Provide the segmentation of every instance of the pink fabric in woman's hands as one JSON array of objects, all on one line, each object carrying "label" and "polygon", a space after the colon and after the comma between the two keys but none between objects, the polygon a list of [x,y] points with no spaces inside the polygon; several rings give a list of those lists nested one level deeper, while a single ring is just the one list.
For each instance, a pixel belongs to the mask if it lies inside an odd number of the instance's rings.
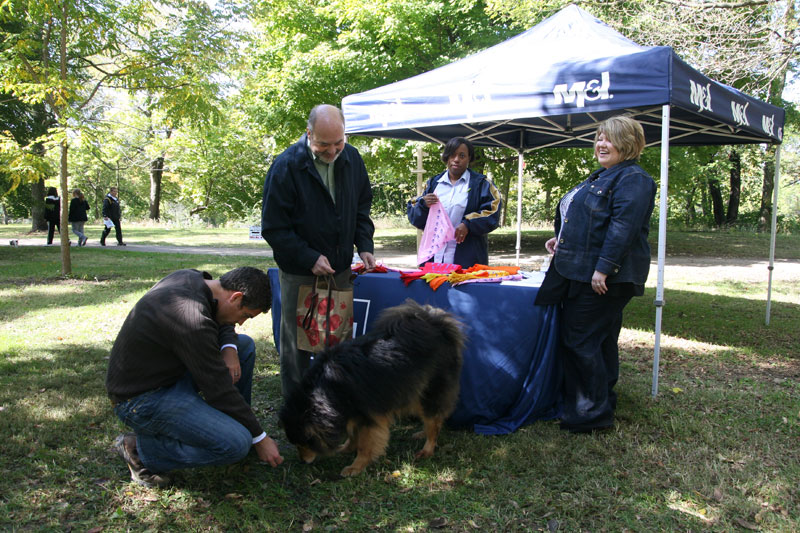
[{"label": "pink fabric in woman's hands", "polygon": [[455,239],[455,231],[447,213],[441,206],[441,202],[437,202],[430,207],[425,227],[418,251],[417,260],[417,264],[421,264],[428,260],[449,241]]}]

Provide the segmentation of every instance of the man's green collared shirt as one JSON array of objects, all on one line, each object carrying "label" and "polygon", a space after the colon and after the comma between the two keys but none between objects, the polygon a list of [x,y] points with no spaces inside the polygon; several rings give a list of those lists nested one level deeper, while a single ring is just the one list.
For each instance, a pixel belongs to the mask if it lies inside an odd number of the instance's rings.
[{"label": "man's green collared shirt", "polygon": [[312,150],[310,146],[310,140],[307,140],[307,150],[314,163],[315,167],[326,186],[334,203],[336,202],[334,172],[334,163],[327,164],[319,158]]}]

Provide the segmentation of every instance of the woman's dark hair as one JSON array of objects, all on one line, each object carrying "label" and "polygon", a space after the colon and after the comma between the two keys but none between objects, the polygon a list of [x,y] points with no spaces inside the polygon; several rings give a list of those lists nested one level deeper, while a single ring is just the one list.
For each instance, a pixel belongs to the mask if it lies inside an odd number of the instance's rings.
[{"label": "woman's dark hair", "polygon": [[469,155],[469,162],[474,161],[474,147],[470,141],[463,137],[453,137],[444,146],[441,158],[445,164],[448,160],[461,145],[466,145]]},{"label": "woman's dark hair", "polygon": [[58,196],[57,189],[54,187],[49,187],[47,190],[47,196],[54,196],[54,197]]}]

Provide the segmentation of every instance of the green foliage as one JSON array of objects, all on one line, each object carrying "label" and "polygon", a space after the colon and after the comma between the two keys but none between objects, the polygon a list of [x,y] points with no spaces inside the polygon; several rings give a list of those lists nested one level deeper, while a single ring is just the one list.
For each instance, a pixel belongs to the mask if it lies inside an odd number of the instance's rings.
[{"label": "green foliage", "polygon": [[217,125],[179,131],[170,149],[170,180],[179,188],[178,201],[191,212],[198,213],[201,220],[214,224],[221,224],[230,220],[249,220],[260,223],[261,191],[269,160],[265,157],[261,140],[253,129],[248,129],[248,119],[234,110],[230,110],[229,115]]},{"label": "green foliage", "polygon": [[258,40],[252,44],[253,69],[246,86],[256,96],[259,121],[276,139],[276,146],[284,147],[297,138],[303,130],[309,110],[319,103],[339,104],[344,96],[370,89],[427,71],[502,41],[511,35],[508,29],[491,21],[485,13],[481,1],[378,0],[369,2],[350,0],[299,1],[264,0],[257,2],[253,20],[261,32]]}]

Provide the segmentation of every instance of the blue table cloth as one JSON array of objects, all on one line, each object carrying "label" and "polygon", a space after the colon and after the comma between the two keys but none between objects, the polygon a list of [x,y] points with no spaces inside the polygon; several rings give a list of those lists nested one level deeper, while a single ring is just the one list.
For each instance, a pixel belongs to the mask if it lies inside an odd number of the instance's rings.
[{"label": "blue table cloth", "polygon": [[[380,274],[362,274],[354,280],[354,336],[365,333],[383,309],[399,304],[408,298],[448,310],[462,320],[468,338],[464,354],[459,403],[448,421],[449,426],[468,427],[480,434],[509,434],[526,423],[558,416],[558,404],[562,370],[557,356],[557,311],[555,306],[534,306],[539,284],[528,281],[495,283],[471,283],[452,287],[446,282],[435,292],[423,280],[415,280],[406,288],[397,272]],[[272,293],[273,331],[276,347],[279,341],[280,307],[280,292],[277,268],[269,270]]]}]

